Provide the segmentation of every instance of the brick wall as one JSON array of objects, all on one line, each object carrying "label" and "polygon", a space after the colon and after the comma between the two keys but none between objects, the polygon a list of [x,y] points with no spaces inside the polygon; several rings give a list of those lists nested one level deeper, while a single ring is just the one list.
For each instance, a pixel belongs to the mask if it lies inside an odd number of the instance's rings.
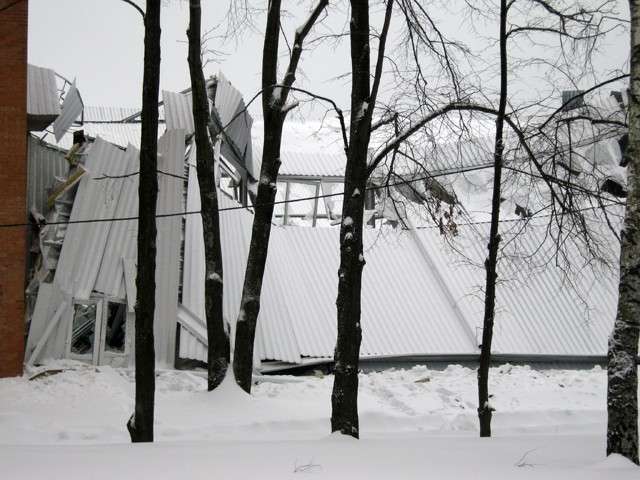
[{"label": "brick wall", "polygon": [[[0,223],[24,223],[26,219],[26,187],[27,183],[26,132],[27,14],[29,0],[0,0],[0,85]],[[12,228],[0,228],[0,377],[20,375],[22,371],[24,350],[24,287],[26,232],[24,227]]]}]

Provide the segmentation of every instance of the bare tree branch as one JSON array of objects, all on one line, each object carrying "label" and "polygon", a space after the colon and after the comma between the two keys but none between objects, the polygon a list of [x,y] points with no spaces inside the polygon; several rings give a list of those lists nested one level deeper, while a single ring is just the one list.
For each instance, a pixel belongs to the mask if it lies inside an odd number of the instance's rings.
[{"label": "bare tree branch", "polygon": [[566,101],[549,116],[538,128],[539,131],[543,130],[554,117],[565,109],[565,107],[576,100],[576,99],[584,97],[585,95],[598,89],[608,84],[628,78],[630,74],[624,74],[609,79],[599,83],[575,95]]},{"label": "bare tree branch", "polygon": [[[283,85],[289,87],[295,82],[295,74],[301,56],[303,43],[308,34],[322,12],[328,4],[328,0],[319,0],[316,6],[302,26],[297,29],[295,33],[292,51],[288,67],[284,77]],[[282,104],[284,104],[286,100],[286,95],[284,95]]]},{"label": "bare tree branch", "polygon": [[[378,50],[378,54],[372,87],[370,97],[370,105],[375,105],[381,80],[384,61],[384,54],[390,23],[393,7],[393,0],[387,0],[385,15],[382,31],[380,35]],[[372,116],[373,108],[369,109],[369,114]]]},{"label": "bare tree branch", "polygon": [[136,10],[138,11],[138,13],[142,16],[143,22],[145,19],[145,13],[140,6],[139,6],[134,2],[131,0],[120,0],[123,2],[130,5],[131,6]]}]

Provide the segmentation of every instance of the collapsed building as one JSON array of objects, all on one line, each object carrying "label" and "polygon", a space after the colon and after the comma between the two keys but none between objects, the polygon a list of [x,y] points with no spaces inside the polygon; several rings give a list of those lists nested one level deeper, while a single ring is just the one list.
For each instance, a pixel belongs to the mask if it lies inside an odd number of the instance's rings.
[{"label": "collapsed building", "polygon": [[[29,96],[48,106],[34,118],[29,139],[28,203],[32,232],[29,266],[26,363],[35,364],[50,358],[71,358],[99,365],[132,366],[135,291],[140,112],[134,109],[84,106],[74,82],[62,81],[50,70],[30,66]],[[373,228],[365,228],[362,316],[362,362],[476,361],[482,332],[484,261],[488,226],[472,215],[464,215],[465,222],[438,224],[438,218],[451,218],[454,210],[470,210],[475,198],[487,195],[470,173],[456,176],[452,163],[462,161],[474,172],[491,160],[485,140],[472,144],[432,147],[441,151],[429,171],[442,173],[411,188],[405,187],[422,173],[406,166],[395,173],[405,184],[369,198],[366,219]],[[297,151],[284,141],[278,199],[271,236],[256,339],[255,365],[265,371],[331,363],[335,344],[338,250],[339,194],[344,174],[344,158],[339,149],[319,152],[309,148]],[[600,362],[606,354],[606,338],[614,320],[617,300],[617,248],[606,225],[600,224],[596,233],[612,246],[603,265],[570,274],[552,261],[555,245],[544,237],[544,228],[524,228],[514,221],[523,218],[530,205],[516,196],[505,203],[513,211],[501,230],[507,245],[499,290],[494,341],[495,357],[513,361]],[[206,359],[207,334],[204,313],[204,257],[199,188],[195,163],[190,91],[162,93],[158,150],[159,175],[155,337],[157,366],[168,368],[201,365]],[[220,133],[215,147],[224,269],[224,314],[233,338],[253,221],[251,207],[259,166],[260,141],[252,138],[252,121],[241,95],[221,73],[207,81],[213,130]],[[600,163],[619,164],[621,153],[613,136],[585,146],[584,158],[604,158]],[[421,224],[408,210],[437,204],[437,212]],[[372,178],[372,190],[390,175],[383,170]],[[583,252],[575,251],[574,265],[585,266]]]}]

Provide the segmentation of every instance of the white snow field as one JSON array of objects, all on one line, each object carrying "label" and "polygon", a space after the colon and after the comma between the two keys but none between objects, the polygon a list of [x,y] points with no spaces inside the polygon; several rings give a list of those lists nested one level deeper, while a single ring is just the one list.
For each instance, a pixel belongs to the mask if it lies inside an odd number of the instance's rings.
[{"label": "white snow field", "polygon": [[[20,378],[0,379],[0,478],[7,479],[274,479],[297,478],[358,479],[581,479],[640,479],[640,469],[620,456],[605,457],[606,401],[606,372],[598,367],[587,370],[544,370],[506,365],[491,370],[494,438],[477,439],[475,370],[455,365],[440,371],[420,366],[408,370],[398,369],[360,375],[360,440],[329,434],[330,398],[333,377],[260,377],[250,396],[238,389],[230,378],[216,391],[208,394],[204,377],[185,371],[160,371],[157,377],[156,444],[131,444],[124,424],[133,409],[133,372],[66,361],[51,363]],[[62,371],[28,380],[45,369]]]}]

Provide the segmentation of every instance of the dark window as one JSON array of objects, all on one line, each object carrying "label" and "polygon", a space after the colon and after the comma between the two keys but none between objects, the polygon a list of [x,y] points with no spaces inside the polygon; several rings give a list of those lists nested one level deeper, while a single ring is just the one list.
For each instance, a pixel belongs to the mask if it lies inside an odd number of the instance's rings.
[{"label": "dark window", "polygon": [[108,302],[106,331],[105,338],[105,350],[111,352],[120,353],[124,353],[125,349],[126,323],[126,304],[118,303]]},{"label": "dark window", "polygon": [[584,95],[579,95],[583,92],[580,90],[570,90],[562,92],[562,97],[563,111],[569,111],[573,109],[581,107],[585,105],[584,99]]},{"label": "dark window", "polygon": [[71,349],[71,353],[78,354],[92,354],[95,338],[96,310],[96,304],[75,304],[72,330]]}]

